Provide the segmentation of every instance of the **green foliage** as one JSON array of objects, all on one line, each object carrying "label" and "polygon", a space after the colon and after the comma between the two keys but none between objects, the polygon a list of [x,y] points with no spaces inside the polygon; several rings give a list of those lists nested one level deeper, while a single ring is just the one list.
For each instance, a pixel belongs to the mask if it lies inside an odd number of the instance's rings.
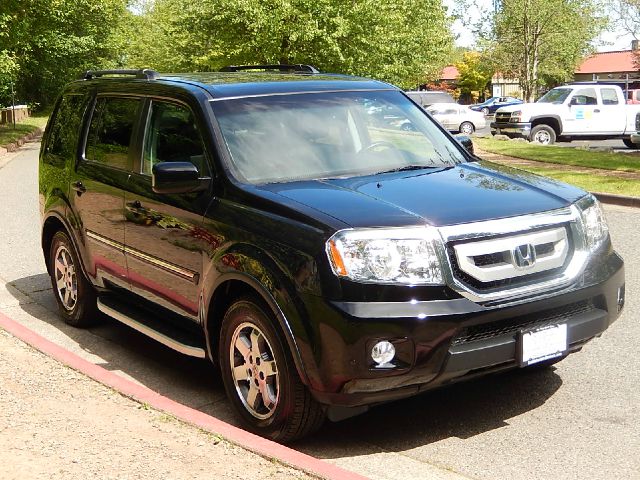
[{"label": "green foliage", "polygon": [[525,99],[532,100],[542,85],[553,85],[570,79],[580,61],[590,51],[590,43],[606,27],[606,18],[600,15],[597,0],[503,0],[499,10],[494,17],[493,42],[494,60],[504,74],[511,75],[519,79]]},{"label": "green foliage", "polygon": [[197,2],[182,0],[157,0],[150,6],[145,7],[131,24],[141,33],[140,40],[128,51],[127,64],[137,67],[151,66],[160,70],[215,70],[230,64],[285,63],[306,63],[315,65],[322,70],[370,76],[411,88],[428,80],[437,78],[452,47],[449,21],[440,0],[391,0],[384,2],[369,0],[358,1],[336,0],[204,0]]},{"label": "green foliage", "polygon": [[11,100],[12,84],[15,80],[17,71],[17,64],[14,58],[10,55],[8,51],[4,50],[0,52],[0,106],[7,106],[11,104]]},{"label": "green foliage", "polygon": [[[1,0],[0,5],[0,72],[4,71],[3,65],[7,58],[14,63],[11,73],[15,79],[18,99],[23,102],[37,102],[43,106],[52,103],[63,84],[78,76],[83,69],[114,66],[120,62],[117,50],[119,44],[116,34],[122,21],[127,17],[126,0],[23,0]],[[4,82],[0,78],[0,94]]]},{"label": "green foliage", "polygon": [[484,57],[478,52],[469,51],[464,53],[460,62],[456,63],[456,67],[459,73],[458,86],[462,94],[469,94],[476,98],[485,91],[491,79],[493,71],[492,67]]}]

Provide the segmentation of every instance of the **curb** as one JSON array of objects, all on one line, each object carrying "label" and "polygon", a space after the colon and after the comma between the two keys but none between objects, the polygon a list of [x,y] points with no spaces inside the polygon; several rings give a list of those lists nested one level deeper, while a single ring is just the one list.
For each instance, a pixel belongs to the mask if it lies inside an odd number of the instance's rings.
[{"label": "curb", "polygon": [[48,340],[0,312],[0,327],[42,353],[108,387],[138,402],[144,403],[156,409],[170,414],[187,423],[209,432],[219,435],[227,441],[268,459],[275,459],[282,463],[327,480],[367,480],[364,477],[285,446],[243,430],[204,413],[186,406],[159,394],[144,386],[137,384],[84,359],[70,351]]},{"label": "curb", "polygon": [[600,201],[604,203],[616,205],[621,206],[640,208],[640,197],[635,197],[625,196],[613,194],[604,193],[592,192],[595,197]]},{"label": "curb", "polygon": [[15,152],[17,150],[27,142],[43,134],[43,130],[37,126],[34,131],[15,141],[15,142],[3,145],[0,145],[0,157],[8,153]]}]

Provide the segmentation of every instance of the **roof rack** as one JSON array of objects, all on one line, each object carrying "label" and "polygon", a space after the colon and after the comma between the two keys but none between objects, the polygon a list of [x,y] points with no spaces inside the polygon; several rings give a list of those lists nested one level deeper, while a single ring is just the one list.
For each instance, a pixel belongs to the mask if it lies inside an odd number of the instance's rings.
[{"label": "roof rack", "polygon": [[106,76],[116,76],[120,75],[129,76],[135,76],[135,78],[142,79],[151,80],[155,79],[158,75],[156,71],[149,69],[115,69],[111,70],[88,70],[82,75],[81,79],[85,80],[89,80]]},{"label": "roof rack", "polygon": [[234,65],[224,67],[219,71],[226,72],[234,72],[252,70],[276,70],[282,72],[286,72],[290,71],[300,73],[320,73],[318,69],[310,65],[300,64],[270,64],[266,65],[242,65],[238,66]]}]

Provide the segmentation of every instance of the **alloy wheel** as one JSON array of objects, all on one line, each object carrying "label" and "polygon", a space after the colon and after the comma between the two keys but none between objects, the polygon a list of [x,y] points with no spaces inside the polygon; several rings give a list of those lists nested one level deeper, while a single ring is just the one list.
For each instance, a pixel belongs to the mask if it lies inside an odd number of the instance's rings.
[{"label": "alloy wheel", "polygon": [[76,268],[71,254],[65,245],[60,245],[56,251],[54,258],[54,273],[56,290],[59,297],[64,308],[69,311],[73,310],[76,305],[78,296]]},{"label": "alloy wheel", "polygon": [[279,396],[279,377],[277,365],[270,343],[262,331],[254,323],[246,322],[239,325],[233,333],[229,350],[231,371],[237,393],[242,403],[251,415],[262,420],[270,418],[274,413],[278,404]]}]

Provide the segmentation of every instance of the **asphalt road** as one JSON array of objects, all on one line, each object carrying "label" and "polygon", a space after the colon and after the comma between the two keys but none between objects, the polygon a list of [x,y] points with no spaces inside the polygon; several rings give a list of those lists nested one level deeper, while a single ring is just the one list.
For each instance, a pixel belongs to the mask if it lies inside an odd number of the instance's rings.
[{"label": "asphalt road", "polygon": [[[518,371],[444,389],[372,409],[364,415],[324,427],[318,434],[292,447],[375,479],[640,479],[640,360],[639,288],[640,258],[637,247],[637,233],[640,222],[640,210],[618,207],[606,208],[615,247],[626,259],[627,305],[622,317],[601,337],[550,370]],[[0,308],[4,313],[88,359],[170,397],[234,424],[234,419],[216,371],[205,362],[186,358],[109,319],[91,330],[79,330],[66,326],[57,316],[39,245],[39,221],[37,207],[37,144],[29,144],[18,153],[0,160],[0,212],[2,239],[0,243]]]}]

